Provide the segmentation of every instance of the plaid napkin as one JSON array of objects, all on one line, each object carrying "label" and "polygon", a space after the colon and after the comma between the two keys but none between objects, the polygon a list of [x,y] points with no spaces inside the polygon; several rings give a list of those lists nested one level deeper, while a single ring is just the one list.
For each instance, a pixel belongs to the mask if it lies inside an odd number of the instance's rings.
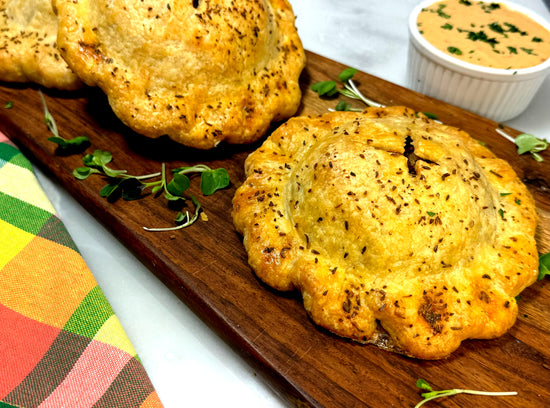
[{"label": "plaid napkin", "polygon": [[0,408],[13,407],[53,407],[58,408],[113,407],[162,407],[161,403],[133,347],[108,302],[38,182],[29,161],[0,132]]}]

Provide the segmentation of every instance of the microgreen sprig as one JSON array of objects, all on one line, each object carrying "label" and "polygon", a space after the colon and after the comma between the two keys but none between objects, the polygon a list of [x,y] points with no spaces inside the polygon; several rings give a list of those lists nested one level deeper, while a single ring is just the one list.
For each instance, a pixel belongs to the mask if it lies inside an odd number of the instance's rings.
[{"label": "microgreen sprig", "polygon": [[[311,89],[316,92],[321,96],[332,97],[338,94],[343,95],[352,99],[360,100],[368,106],[377,107],[384,107],[386,106],[366,97],[360,92],[353,80],[353,76],[357,73],[357,69],[351,68],[345,68],[338,76],[339,81],[343,84],[343,88],[338,88],[335,80],[318,82],[312,85]],[[334,109],[329,109],[332,111],[345,111],[362,112],[364,109],[354,108],[347,102],[342,100],[338,102]],[[439,122],[436,114],[426,112],[422,113],[429,118]]]},{"label": "microgreen sprig", "polygon": [[229,176],[226,170],[222,168],[213,169],[203,164],[187,167],[182,167],[172,170],[172,172],[178,175],[184,175],[188,173],[201,173],[201,181],[200,186],[201,192],[205,195],[211,195],[221,187],[218,186],[227,186],[229,183]]},{"label": "microgreen sprig", "polygon": [[502,130],[497,128],[496,131],[502,136],[513,143],[517,146],[517,153],[520,155],[526,153],[530,153],[533,158],[534,159],[539,162],[542,162],[543,160],[542,156],[538,154],[538,153],[547,149],[550,144],[546,141],[538,138],[531,134],[524,133],[519,135],[514,138],[512,137]]},{"label": "microgreen sprig", "polygon": [[[127,201],[140,199],[146,189],[151,189],[151,194],[158,195],[164,191],[164,197],[169,201],[185,201],[190,198],[195,208],[194,214],[178,212],[175,219],[176,227],[158,228],[142,227],[148,231],[167,231],[179,229],[192,225],[198,219],[202,207],[198,200],[190,193],[188,198],[184,194],[192,183],[187,174],[196,173],[201,175],[200,190],[206,196],[228,186],[230,182],[228,171],[222,168],[213,169],[203,164],[178,168],[171,171],[172,177],[168,182],[166,167],[163,162],[160,172],[137,176],[128,174],[127,170],[117,170],[107,166],[112,160],[112,154],[107,151],[97,150],[83,157],[84,166],[74,169],[73,174],[77,179],[83,180],[94,174],[100,174],[107,177],[108,182],[100,191],[100,196],[113,201],[120,197]],[[159,176],[160,180],[145,181]]]},{"label": "microgreen sprig", "polygon": [[[215,192],[228,186],[230,182],[228,171],[222,168],[213,169],[203,164],[175,169],[171,171],[172,177],[168,182],[166,168],[163,162],[160,172],[136,176],[128,174],[127,170],[121,170],[110,167],[113,157],[110,152],[97,149],[92,153],[84,155],[82,159],[84,165],[73,169],[74,177],[83,181],[95,173],[107,177],[107,184],[100,189],[100,196],[105,198],[112,202],[121,197],[127,201],[141,199],[145,190],[150,189],[153,195],[158,195],[163,192],[166,199],[171,202],[180,201],[185,202],[189,197],[195,208],[194,214],[178,212],[175,219],[176,227],[160,228],[154,228],[142,227],[148,231],[168,231],[184,228],[195,223],[201,214],[202,206],[193,194],[184,195],[186,191],[191,185],[191,181],[186,174],[199,173],[201,177],[200,189],[204,196],[211,195]],[[45,122],[53,136],[47,139],[58,144],[59,148],[65,151],[88,146],[89,142],[88,137],[79,137],[72,139],[67,139],[60,137],[56,123],[49,111],[43,94],[39,91],[44,108]],[[146,181],[159,176],[161,180]]]},{"label": "microgreen sprig", "polygon": [[[163,168],[162,172],[164,180],[162,184],[165,190],[165,198],[170,201],[181,200],[186,200],[183,196],[184,191],[190,186],[190,179],[185,175],[191,173],[198,173],[201,175],[200,180],[200,188],[202,193],[206,196],[211,195],[220,189],[227,187],[230,183],[230,179],[227,170],[223,168],[213,169],[206,165],[202,164],[191,166],[177,168],[172,170],[173,176],[172,180],[167,184],[165,180],[165,168],[163,163]],[[191,225],[198,219],[202,207],[200,203],[193,194],[188,194],[195,207],[195,211],[192,216],[189,211],[177,213],[175,223],[178,225],[174,227],[158,228],[154,228],[142,227],[147,231],[157,232],[160,231],[172,231],[184,228]],[[155,186],[152,191],[159,187]]]},{"label": "microgreen sprig", "polygon": [[447,397],[463,393],[468,394],[490,396],[510,396],[517,395],[517,392],[492,392],[472,390],[460,389],[456,389],[440,390],[434,391],[430,385],[423,379],[417,379],[416,386],[422,390],[428,391],[421,394],[424,399],[417,404],[414,408],[418,408],[428,402],[437,398]]},{"label": "microgreen sprig", "polygon": [[543,280],[546,276],[550,276],[550,252],[547,252],[549,253],[539,255],[539,269],[538,280]]},{"label": "microgreen sprig", "polygon": [[515,139],[515,143],[518,147],[517,153],[521,155],[528,152],[532,155],[535,160],[539,161],[543,161],[543,158],[537,153],[548,149],[548,142],[537,138],[531,134],[519,134]]},{"label": "microgreen sprig", "polygon": [[352,78],[358,70],[351,68],[347,68],[341,72],[338,77],[344,85],[344,89],[340,91],[341,94],[350,98],[360,100],[368,106],[381,107],[385,106],[377,102],[366,97],[360,92]]},{"label": "microgreen sprig", "polygon": [[38,91],[43,105],[44,111],[44,120],[49,130],[54,136],[49,137],[48,140],[57,144],[59,148],[65,151],[73,150],[77,151],[81,151],[88,147],[89,143],[89,138],[85,136],[78,136],[71,139],[67,139],[60,136],[56,123],[53,117],[49,111],[44,97],[41,91]]},{"label": "microgreen sprig", "polygon": [[[312,85],[311,89],[316,92],[321,96],[331,97],[340,94],[348,97],[352,99],[360,100],[368,106],[383,107],[385,106],[364,96],[358,89],[352,78],[353,78],[358,69],[350,68],[345,68],[338,76],[338,78],[343,85],[343,88],[338,88],[336,81],[332,80],[318,82]],[[362,111],[362,109],[354,108],[347,102],[339,102],[336,106],[335,110],[340,111]]]},{"label": "microgreen sprig", "polygon": [[190,215],[189,211],[184,212],[178,212],[175,219],[176,227],[155,228],[143,227],[145,231],[154,232],[173,231],[187,227],[191,225],[198,219],[201,209],[201,205],[195,197],[190,193],[190,197],[195,207],[195,211],[193,215]]},{"label": "microgreen sprig", "polygon": [[100,191],[100,196],[115,201],[120,196],[127,201],[134,200],[140,198],[144,189],[150,186],[140,181],[147,179],[160,176],[161,172],[138,176],[129,175],[126,170],[117,170],[107,166],[111,162],[113,158],[110,152],[97,149],[91,154],[85,155],[82,159],[84,166],[73,169],[73,175],[80,180],[84,180],[93,174],[102,174],[108,178],[108,182]]}]

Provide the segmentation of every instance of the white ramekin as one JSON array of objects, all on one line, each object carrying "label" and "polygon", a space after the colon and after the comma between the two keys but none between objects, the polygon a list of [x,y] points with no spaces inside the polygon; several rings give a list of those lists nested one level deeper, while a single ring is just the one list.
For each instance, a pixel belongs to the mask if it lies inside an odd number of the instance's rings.
[{"label": "white ramekin", "polygon": [[[418,92],[465,109],[498,122],[511,119],[519,115],[526,109],[550,70],[550,59],[536,66],[513,70],[490,68],[476,65],[459,60],[439,50],[425,39],[419,32],[417,26],[417,18],[422,9],[438,0],[428,0],[415,7],[409,19],[408,87]],[[528,9],[507,1],[498,2],[523,13],[550,31],[550,24]]]}]

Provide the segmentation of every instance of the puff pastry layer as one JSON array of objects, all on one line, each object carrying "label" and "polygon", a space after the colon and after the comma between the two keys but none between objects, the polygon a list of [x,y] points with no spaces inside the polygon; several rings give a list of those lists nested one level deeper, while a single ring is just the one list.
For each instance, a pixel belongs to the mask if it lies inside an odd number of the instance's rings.
[{"label": "puff pastry layer", "polygon": [[436,123],[406,107],[368,108],[364,113],[336,112],[313,117],[293,117],[274,132],[261,147],[248,157],[245,164],[246,180],[236,193],[233,202],[233,219],[237,230],[242,233],[250,264],[260,279],[277,290],[301,290],[305,308],[314,322],[341,336],[422,359],[438,359],[449,355],[467,338],[487,339],[502,335],[514,324],[517,313],[516,296],[537,278],[538,258],[534,236],[537,220],[534,201],[511,167],[463,131]]},{"label": "puff pastry layer", "polygon": [[182,144],[201,149],[211,149],[223,141],[236,144],[253,142],[263,136],[271,122],[285,119],[295,113],[300,102],[299,76],[305,65],[305,54],[294,24],[295,16],[287,0],[197,0],[160,2],[149,0],[54,0],[59,18],[58,47],[69,65],[86,84],[99,87],[104,91],[115,114],[135,132],[154,138],[165,135]]},{"label": "puff pastry layer", "polygon": [[0,0],[0,80],[10,82],[34,82],[49,88],[56,88],[64,90],[72,90],[80,88],[82,84],[78,78],[70,69],[59,53],[56,47],[57,28],[58,24],[50,0]]}]

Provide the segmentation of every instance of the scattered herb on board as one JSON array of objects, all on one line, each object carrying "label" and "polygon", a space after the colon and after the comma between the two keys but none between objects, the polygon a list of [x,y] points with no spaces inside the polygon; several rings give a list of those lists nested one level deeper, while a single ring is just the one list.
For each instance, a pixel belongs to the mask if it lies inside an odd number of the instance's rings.
[{"label": "scattered herb on board", "polygon": [[[348,97],[352,99],[360,100],[368,106],[384,107],[385,106],[365,97],[358,89],[352,79],[357,70],[353,68],[345,68],[338,76],[338,78],[343,85],[343,88],[338,88],[337,84],[335,80],[317,82],[311,86],[311,89],[319,94],[319,96],[332,97],[340,94]],[[362,111],[362,109],[354,108],[349,104],[345,102],[341,102],[336,106],[335,110],[340,111]]]},{"label": "scattered herb on board", "polygon": [[543,280],[546,276],[550,276],[550,252],[547,252],[549,253],[539,255],[539,269],[538,280]]},{"label": "scattered herb on board", "polygon": [[[353,99],[360,100],[368,106],[381,107],[386,106],[364,96],[359,90],[353,80],[353,76],[357,73],[357,69],[347,67],[337,77],[344,86],[343,88],[337,88],[337,82],[333,80],[329,81],[323,81],[312,84],[311,89],[319,94],[319,96],[332,97],[340,94]],[[362,112],[364,109],[355,108],[345,101],[340,101],[334,108],[335,111],[349,111]],[[437,115],[429,112],[423,112],[428,118],[437,120]]]},{"label": "scattered herb on board", "polygon": [[[83,157],[84,166],[74,169],[73,174],[78,180],[83,180],[94,174],[99,174],[107,177],[107,183],[100,191],[100,195],[112,202],[120,198],[128,201],[140,199],[146,189],[151,189],[151,194],[158,195],[164,192],[165,199],[172,202],[179,201],[183,203],[189,200],[195,205],[193,215],[187,210],[178,212],[175,219],[176,227],[154,228],[142,227],[148,231],[172,231],[187,227],[193,224],[199,217],[202,207],[196,197],[189,193],[185,194],[192,182],[186,174],[200,174],[200,188],[203,195],[208,196],[228,186],[230,182],[227,170],[223,168],[213,169],[203,164],[178,168],[171,171],[172,177],[169,182],[164,162],[160,172],[137,176],[128,174],[127,170],[115,170],[107,165],[114,159],[109,151],[95,150],[93,154],[88,154]],[[154,178],[161,178],[153,181],[146,181]]]},{"label": "scattered herb on board", "polygon": [[517,152],[518,154],[531,153],[534,159],[538,161],[543,161],[543,158],[537,153],[548,149],[548,142],[537,138],[533,135],[524,133],[517,136],[514,140],[514,143],[518,146]]},{"label": "scattered herb on board", "polygon": [[[203,164],[179,168],[172,170],[173,177],[167,182],[166,168],[163,162],[161,172],[137,176],[128,174],[127,170],[117,170],[108,166],[114,158],[110,152],[97,149],[91,154],[84,155],[82,159],[84,165],[73,170],[74,177],[83,181],[93,174],[100,174],[107,178],[107,183],[100,191],[100,196],[113,202],[120,198],[130,201],[142,198],[144,190],[150,188],[152,194],[158,195],[164,192],[165,199],[172,202],[179,201],[183,203],[190,199],[194,206],[194,211],[192,215],[188,211],[178,212],[175,218],[176,227],[156,228],[142,227],[148,231],[171,231],[187,227],[195,223],[201,213],[202,206],[192,194],[183,195],[191,185],[191,181],[187,174],[200,174],[200,188],[203,195],[208,196],[228,186],[230,182],[227,170],[223,168],[213,169]],[[44,107],[45,121],[49,130],[54,136],[47,139],[58,144],[59,148],[65,153],[89,147],[89,139],[83,136],[70,139],[62,138],[59,134],[55,120],[48,110],[43,94],[39,92]],[[144,182],[159,177],[160,180]]]},{"label": "scattered herb on board", "polygon": [[471,390],[461,389],[456,389],[440,390],[434,391],[430,385],[423,379],[417,379],[416,385],[418,388],[427,392],[422,393],[421,395],[424,399],[417,404],[414,408],[418,408],[423,405],[429,401],[439,398],[451,396],[462,393],[467,394],[490,396],[512,396],[517,395],[517,392],[492,392]]},{"label": "scattered herb on board", "polygon": [[427,112],[423,112],[424,115],[430,119],[437,120],[438,120],[438,115],[433,113]]},{"label": "scattered herb on board", "polygon": [[519,135],[514,138],[512,137],[502,130],[497,128],[496,130],[499,134],[507,139],[513,143],[517,145],[517,153],[521,155],[529,152],[534,159],[539,162],[542,162],[543,160],[542,156],[538,154],[538,153],[547,149],[550,144],[546,141],[538,138],[531,134],[524,133]]},{"label": "scattered herb on board", "polygon": [[54,136],[49,137],[48,140],[58,145],[59,149],[65,153],[78,153],[84,151],[89,145],[89,138],[85,136],[80,136],[70,139],[66,139],[60,136],[58,130],[56,123],[53,117],[49,111],[44,97],[41,91],[39,91],[40,98],[41,98],[44,110],[44,120],[49,130]]}]

